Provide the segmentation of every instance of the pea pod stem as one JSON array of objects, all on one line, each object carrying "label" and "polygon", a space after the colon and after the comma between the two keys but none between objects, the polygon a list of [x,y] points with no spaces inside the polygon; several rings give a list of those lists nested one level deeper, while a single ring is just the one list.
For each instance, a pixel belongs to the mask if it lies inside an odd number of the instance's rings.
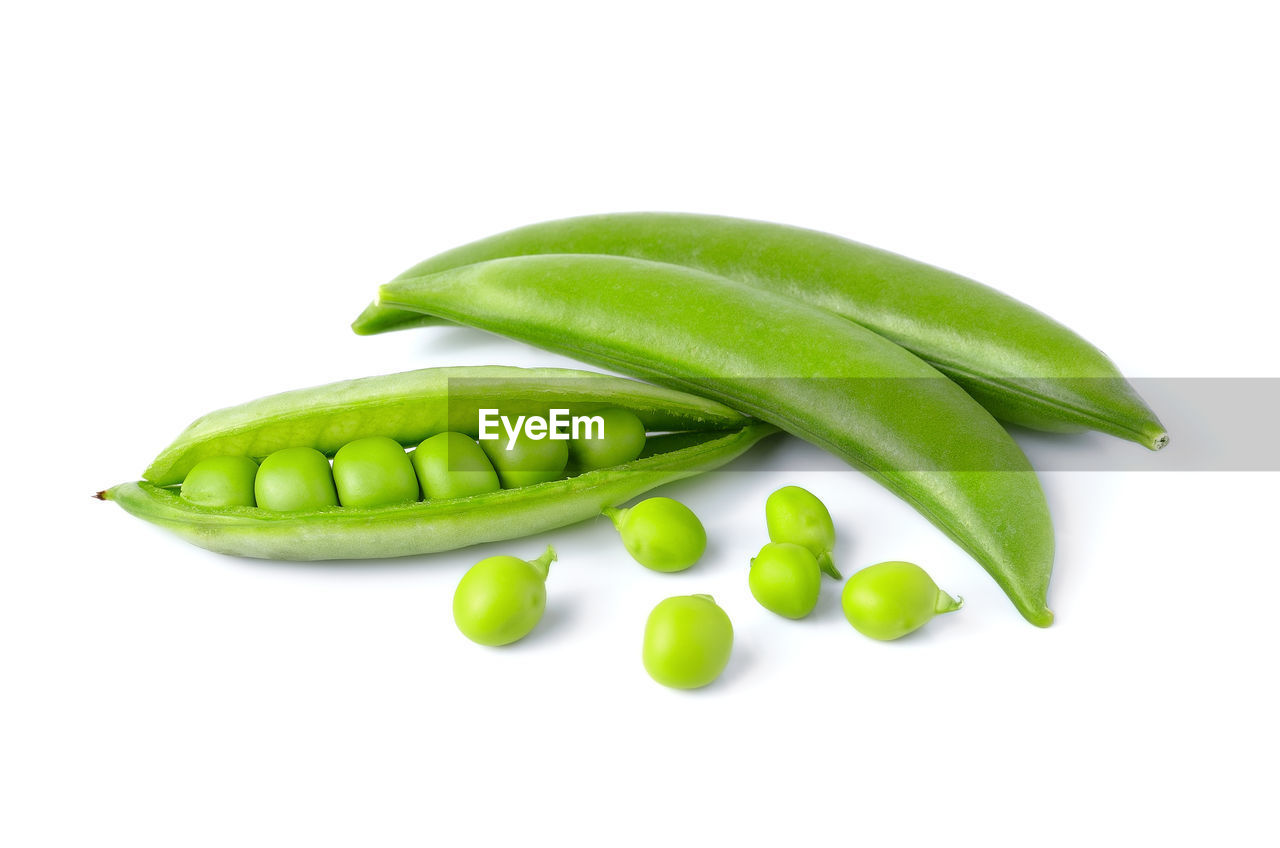
[{"label": "pea pod stem", "polygon": [[[676,264],[714,274],[840,315],[904,346],[959,383],[999,419],[1033,428],[1054,431],[1094,429],[1159,450],[1169,439],[1160,421],[1105,354],[1074,332],[1035,309],[976,281],[879,249],[825,233],[771,223],[715,216],[665,213],[626,213],[589,216],[544,222],[494,235],[429,258],[397,277],[397,282],[500,258],[544,254],[607,254]],[[357,333],[369,334],[442,321],[440,316],[425,316],[386,304],[373,304],[352,324]]]},{"label": "pea pod stem", "polygon": [[617,529],[621,531],[626,514],[630,511],[628,508],[614,507],[607,507],[600,512],[610,519],[613,525]]}]

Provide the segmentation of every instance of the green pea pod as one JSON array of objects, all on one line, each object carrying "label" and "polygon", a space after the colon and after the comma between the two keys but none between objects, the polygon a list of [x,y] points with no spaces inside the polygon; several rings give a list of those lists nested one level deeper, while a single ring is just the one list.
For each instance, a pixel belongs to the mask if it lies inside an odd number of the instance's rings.
[{"label": "green pea pod", "polygon": [[387,436],[409,447],[436,433],[451,431],[477,436],[479,408],[500,407],[504,415],[546,414],[551,407],[565,407],[580,415],[614,406],[632,410],[651,432],[742,428],[748,417],[712,401],[626,379],[570,369],[493,366],[439,367],[352,380],[277,394],[208,414],[195,421],[153,461],[143,474],[144,479],[161,486],[179,483],[196,463],[211,456],[234,455],[261,458],[283,448],[310,446],[331,457],[344,444],[364,437]]},{"label": "green pea pod", "polygon": [[98,494],[101,499],[113,501],[133,515],[171,531],[195,545],[223,554],[281,560],[321,560],[395,557],[451,550],[481,543],[528,536],[598,516],[604,508],[617,505],[658,486],[722,466],[777,429],[760,421],[732,430],[652,436],[644,457],[620,466],[588,472],[575,477],[479,495],[368,509],[337,507],[302,513],[281,513],[248,507],[205,508],[183,499],[176,490],[144,481],[121,484]]},{"label": "green pea pod", "polygon": [[475,326],[724,402],[821,446],[869,473],[914,506],[971,554],[988,570],[1028,621],[1046,627],[1053,619],[1045,602],[1055,546],[1044,494],[1025,456],[1005,430],[961,388],[907,350],[854,323],[791,299],[681,266],[611,256],[551,255],[499,259],[383,286],[378,302]]},{"label": "green pea pod", "polygon": [[[534,224],[474,242],[425,260],[397,279],[408,279],[496,258],[537,254],[610,254],[684,265],[775,292],[843,316],[902,345],[960,384],[998,419],[1052,432],[1093,429],[1159,449],[1168,441],[1162,424],[1103,352],[1045,314],[978,282],[901,256],[821,232],[756,221],[690,214],[631,213],[590,216]],[[374,304],[352,324],[357,333],[368,334],[440,321],[388,306]]]}]

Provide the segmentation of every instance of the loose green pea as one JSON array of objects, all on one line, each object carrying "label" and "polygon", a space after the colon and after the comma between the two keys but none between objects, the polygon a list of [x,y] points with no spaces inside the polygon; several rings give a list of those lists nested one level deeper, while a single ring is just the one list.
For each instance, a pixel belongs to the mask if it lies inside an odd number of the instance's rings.
[{"label": "loose green pea", "polygon": [[664,497],[655,497],[644,500],[629,509],[607,508],[602,513],[609,517],[620,534],[625,548],[637,562],[653,570],[663,572],[676,572],[692,567],[706,550],[707,539],[704,527],[693,511],[678,501]]},{"label": "loose green pea", "polygon": [[774,491],[766,501],[766,520],[770,539],[774,542],[788,542],[804,546],[815,556],[822,571],[836,579],[843,578],[830,557],[835,541],[834,525],[828,510],[821,500],[805,489],[795,486],[787,486]]},{"label": "loose green pea", "polygon": [[[643,452],[646,442],[646,431],[643,422],[630,410],[619,408],[608,408],[589,414],[602,419],[602,438],[574,438],[569,441],[569,453],[582,471],[587,471],[619,465],[635,460]],[[597,431],[592,429],[591,434],[596,435]]]},{"label": "loose green pea", "polygon": [[466,434],[445,431],[423,441],[412,454],[411,459],[425,496],[429,498],[442,499],[464,497],[495,491],[500,488],[498,476],[482,448]]},{"label": "loose green pea", "polygon": [[259,465],[247,456],[220,456],[202,460],[189,471],[181,486],[181,497],[193,503],[209,507],[255,506],[254,483]]},{"label": "loose green pea", "polygon": [[553,548],[549,546],[540,557],[528,562],[512,556],[496,556],[485,559],[472,566],[463,577],[455,592],[452,608],[456,625],[466,637],[479,644],[490,646],[500,646],[519,640],[532,631],[543,615],[546,603],[545,583],[550,565],[557,557]]},{"label": "loose green pea", "polygon": [[793,543],[775,542],[765,545],[750,563],[749,585],[752,595],[765,608],[787,618],[800,619],[812,612],[820,595],[821,571],[817,560],[808,548]]},{"label": "loose green pea", "polygon": [[332,471],[340,504],[347,507],[368,508],[415,502],[419,499],[419,483],[412,464],[403,447],[392,438],[376,436],[355,440],[343,446],[334,457]]},{"label": "loose green pea", "polygon": [[728,616],[708,594],[670,597],[655,606],[646,622],[643,646],[643,663],[650,676],[660,684],[677,689],[699,688],[713,682],[729,663],[733,642],[733,627]]},{"label": "loose green pea", "polygon": [[338,499],[328,459],[316,449],[306,447],[280,449],[266,457],[262,462],[255,481],[255,494],[257,505],[264,509],[283,512],[306,511],[338,505]]},{"label": "loose green pea", "polygon": [[842,604],[846,617],[855,629],[868,637],[881,640],[894,640],[920,628],[936,615],[954,611],[962,606],[963,598],[954,598],[941,591],[929,575],[917,565],[901,561],[889,561],[870,566],[854,574],[845,585],[842,595]]},{"label": "loose green pea", "polygon": [[487,439],[480,442],[481,447],[495,469],[503,488],[511,489],[559,479],[563,476],[568,460],[568,441],[563,439],[553,440],[548,436],[541,439],[531,439],[522,429],[510,450],[506,449],[509,441],[505,435],[497,439]]}]

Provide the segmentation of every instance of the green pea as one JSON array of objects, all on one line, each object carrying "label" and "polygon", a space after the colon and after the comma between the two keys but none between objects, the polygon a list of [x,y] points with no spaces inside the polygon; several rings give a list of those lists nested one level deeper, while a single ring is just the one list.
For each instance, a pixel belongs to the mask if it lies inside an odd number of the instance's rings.
[{"label": "green pea", "polygon": [[423,441],[410,456],[426,498],[444,499],[464,497],[495,491],[500,488],[498,476],[488,458],[479,445],[467,435],[456,432],[445,432],[433,436]]},{"label": "green pea", "polygon": [[733,627],[728,616],[708,594],[670,597],[655,606],[646,622],[643,647],[643,663],[650,676],[659,683],[672,688],[687,689],[702,687],[714,681],[729,663],[733,642]]},{"label": "green pea", "polygon": [[787,486],[774,491],[766,501],[766,521],[770,539],[774,542],[788,542],[804,546],[813,554],[823,572],[836,579],[843,577],[833,563],[831,556],[835,541],[835,530],[829,511],[821,500],[805,489],[795,486]]},{"label": "green pea", "polygon": [[218,456],[199,461],[188,473],[181,486],[181,496],[192,503],[210,507],[255,506],[254,483],[259,465],[247,456]]},{"label": "green pea", "polygon": [[587,471],[619,465],[635,460],[643,452],[646,442],[646,431],[643,422],[630,410],[619,408],[609,408],[590,413],[591,417],[601,417],[603,426],[599,430],[591,429],[591,435],[602,434],[600,438],[574,438],[569,441],[569,453],[582,471]]},{"label": "green pea", "polygon": [[512,556],[495,556],[482,560],[470,568],[459,583],[453,599],[453,613],[456,625],[466,637],[479,644],[490,646],[505,645],[523,638],[537,625],[545,610],[546,598],[545,582],[551,564],[557,557],[553,548],[549,546],[540,557],[528,562]]},{"label": "green pea", "polygon": [[556,480],[563,477],[568,460],[568,440],[554,440],[548,437],[533,440],[522,429],[510,450],[506,435],[496,439],[487,439],[480,442],[480,446],[494,467],[503,488],[510,489]]},{"label": "green pea", "polygon": [[808,549],[800,545],[783,542],[773,542],[765,545],[750,563],[749,586],[753,597],[765,608],[786,618],[799,619],[810,614],[816,605],[820,593],[821,573],[817,560]]},{"label": "green pea", "polygon": [[255,494],[257,505],[264,509],[283,512],[305,511],[339,505],[329,460],[317,450],[307,447],[296,447],[279,450],[266,457],[262,462],[255,481]]},{"label": "green pea", "polygon": [[368,508],[415,502],[419,499],[419,483],[412,464],[403,447],[396,441],[388,437],[374,436],[351,441],[339,449],[334,458],[332,471],[340,503],[345,507]]},{"label": "green pea", "polygon": [[653,570],[663,572],[676,572],[692,567],[706,550],[707,539],[704,527],[693,511],[678,501],[664,497],[655,497],[644,500],[629,509],[607,508],[602,513],[609,517],[620,534],[625,548],[637,562]]},{"label": "green pea", "polygon": [[846,617],[855,629],[868,637],[881,640],[893,640],[919,629],[936,615],[954,611],[962,606],[963,598],[954,598],[943,592],[923,569],[911,562],[889,561],[870,566],[854,574],[845,585],[842,595],[842,604]]}]

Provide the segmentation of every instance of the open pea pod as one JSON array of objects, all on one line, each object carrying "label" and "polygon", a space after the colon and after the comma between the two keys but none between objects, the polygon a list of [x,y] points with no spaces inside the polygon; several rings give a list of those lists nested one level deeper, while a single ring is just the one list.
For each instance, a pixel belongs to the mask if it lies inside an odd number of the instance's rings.
[{"label": "open pea pod", "polygon": [[385,558],[451,550],[485,542],[524,537],[598,516],[604,508],[622,503],[655,487],[722,466],[777,429],[762,422],[752,422],[732,430],[662,435],[652,438],[644,456],[629,463],[560,480],[468,497],[417,502],[400,506],[363,509],[336,507],[301,513],[278,513],[252,507],[208,508],[189,503],[175,490],[144,481],[121,484],[98,494],[101,499],[114,501],[129,513],[173,532],[195,545],[220,553],[265,559],[310,560]]},{"label": "open pea pod", "polygon": [[[533,534],[584,520],[653,488],[725,465],[776,429],[711,400],[618,377],[566,369],[485,366],[438,368],[342,382],[274,395],[209,414],[196,421],[156,458],[140,481],[120,484],[97,495],[208,550],[240,556],[293,560],[378,558],[430,553]],[[540,414],[561,406],[581,415],[610,406],[628,409],[639,417],[649,431],[672,431],[649,437],[643,454],[634,461],[549,482],[469,496],[371,508],[332,507],[300,512],[276,512],[255,507],[207,507],[184,499],[175,486],[200,459],[226,455],[260,457],[287,447],[311,447],[330,455],[347,442],[373,435],[389,436],[408,446],[444,430],[476,434],[480,408],[498,408],[505,415]]]}]

